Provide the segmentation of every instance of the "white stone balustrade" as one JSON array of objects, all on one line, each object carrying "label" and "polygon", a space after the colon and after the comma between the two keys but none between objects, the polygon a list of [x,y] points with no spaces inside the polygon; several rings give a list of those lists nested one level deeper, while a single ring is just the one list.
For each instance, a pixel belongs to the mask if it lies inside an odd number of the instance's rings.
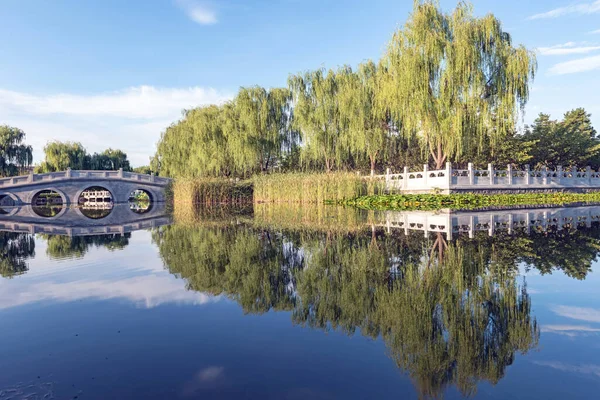
[{"label": "white stone balustrade", "polygon": [[600,171],[594,171],[589,167],[583,168],[571,167],[567,168],[557,167],[554,171],[543,168],[539,170],[531,170],[527,165],[522,169],[515,169],[510,165],[502,169],[497,169],[490,163],[486,169],[477,169],[469,162],[467,169],[453,169],[449,162],[444,170],[429,170],[426,164],[421,171],[412,172],[405,166],[403,173],[391,173],[389,168],[384,175],[377,175],[367,176],[366,179],[373,179],[385,182],[386,190],[390,192],[421,193],[438,192],[442,193],[488,191],[501,191],[554,190],[600,190]]}]

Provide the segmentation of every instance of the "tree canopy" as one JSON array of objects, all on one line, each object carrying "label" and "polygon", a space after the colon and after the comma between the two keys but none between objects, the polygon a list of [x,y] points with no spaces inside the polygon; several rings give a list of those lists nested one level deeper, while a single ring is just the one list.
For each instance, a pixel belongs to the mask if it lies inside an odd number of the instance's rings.
[{"label": "tree canopy", "polygon": [[501,22],[494,16],[490,14],[480,18],[474,16],[472,6],[462,1],[451,14],[442,12],[436,0],[415,1],[415,7],[404,27],[395,33],[381,62],[387,70],[382,82],[383,100],[389,104],[393,117],[401,121],[405,129],[418,132],[422,139],[421,144],[427,148],[437,169],[441,168],[446,160],[451,161],[471,147],[482,148],[489,142],[494,142],[505,134],[514,131],[518,114],[524,107],[529,97],[529,85],[535,74],[536,68],[535,54],[522,46],[513,46],[511,36],[503,30]]},{"label": "tree canopy", "polygon": [[600,139],[596,136],[597,132],[591,124],[590,115],[582,108],[577,108],[566,113],[561,121],[552,120],[549,115],[541,113],[523,135],[523,140],[536,143],[530,151],[531,159],[531,164],[538,167],[543,166],[553,168],[557,166],[572,166],[577,165],[582,166],[591,165],[598,169],[600,165]]},{"label": "tree canopy", "polygon": [[164,175],[193,177],[204,176],[245,176],[275,170],[343,170],[367,168],[373,172],[388,166],[399,167],[431,161],[438,170],[447,161],[462,163],[474,161],[524,163],[531,158],[527,152],[532,142],[522,142],[516,134],[516,123],[529,97],[529,88],[536,71],[536,55],[525,47],[513,45],[511,37],[493,14],[476,18],[471,5],[461,1],[452,12],[444,12],[436,0],[417,0],[406,24],[394,33],[380,61],[367,60],[354,69],[348,65],[335,69],[317,69],[289,75],[287,88],[265,89],[257,86],[241,88],[235,99],[221,106],[207,106],[185,111],[182,119],[168,127],[161,136],[153,162]]},{"label": "tree canopy", "polygon": [[80,142],[66,142],[54,141],[47,144],[44,148],[45,159],[36,168],[36,172],[41,173],[63,171],[69,168],[79,170],[115,170],[122,168],[127,171],[132,170],[126,154],[122,151],[109,148],[101,153],[95,153],[91,156]]},{"label": "tree canopy", "polygon": [[11,176],[18,175],[23,172],[24,168],[29,167],[32,163],[33,159],[32,152],[32,147],[23,143],[25,139],[25,133],[21,129],[4,125],[0,125],[0,176]]}]

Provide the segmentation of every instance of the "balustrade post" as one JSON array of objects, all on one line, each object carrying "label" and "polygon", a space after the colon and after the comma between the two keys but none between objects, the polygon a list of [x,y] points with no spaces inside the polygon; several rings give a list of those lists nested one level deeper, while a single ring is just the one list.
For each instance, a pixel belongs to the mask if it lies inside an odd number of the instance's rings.
[{"label": "balustrade post", "polygon": [[34,173],[32,169],[29,173],[28,180],[29,183],[33,183],[34,181]]},{"label": "balustrade post", "polygon": [[531,181],[531,175],[530,166],[531,165],[527,164],[525,166],[525,181],[526,185],[530,185]]},{"label": "balustrade post", "polygon": [[429,188],[428,185],[428,166],[429,165],[425,164],[423,166],[423,172],[424,186],[425,188]]},{"label": "balustrade post", "polygon": [[513,174],[512,165],[510,164],[507,165],[507,170],[508,184],[511,185],[513,184]]},{"label": "balustrade post", "polygon": [[591,167],[588,165],[586,168],[586,176],[588,184],[592,185],[592,176]]},{"label": "balustrade post", "polygon": [[119,168],[118,172],[118,176],[119,178],[123,178],[123,168]]},{"label": "balustrade post", "polygon": [[389,178],[390,172],[390,168],[386,168],[385,181],[385,185],[386,191],[389,191],[390,189],[390,176]]},{"label": "balustrade post", "polygon": [[563,167],[561,166],[557,166],[556,171],[556,173],[558,181],[557,183],[562,184],[563,174]]},{"label": "balustrade post", "polygon": [[403,172],[403,179],[402,186],[403,184],[403,189],[406,190],[408,186],[409,172],[409,170],[407,166],[405,166]]},{"label": "balustrade post", "polygon": [[490,185],[494,185],[495,181],[494,176],[494,168],[492,164],[490,162],[488,165],[488,171],[490,183]]},{"label": "balustrade post", "polygon": [[71,169],[69,166],[66,171],[66,176],[67,178],[71,178]]},{"label": "balustrade post", "polygon": [[544,166],[543,168],[542,166],[542,171],[543,185],[547,185],[548,171],[546,166]]},{"label": "balustrade post", "polygon": [[452,186],[452,166],[451,162],[446,162],[446,175],[448,187],[449,192]]},{"label": "balustrade post", "polygon": [[150,176],[151,176],[150,180],[152,181],[150,182],[155,182],[155,176],[154,172],[151,172]]},{"label": "balustrade post", "polygon": [[472,163],[468,163],[468,173],[469,185],[474,185],[474,180],[473,165]]}]

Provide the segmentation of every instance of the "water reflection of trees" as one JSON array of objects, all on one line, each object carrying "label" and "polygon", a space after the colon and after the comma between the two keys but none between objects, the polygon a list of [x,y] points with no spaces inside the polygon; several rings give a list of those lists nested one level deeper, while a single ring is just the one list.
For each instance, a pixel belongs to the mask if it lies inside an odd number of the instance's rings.
[{"label": "water reflection of trees", "polygon": [[427,239],[417,235],[385,234],[378,230],[362,233],[336,233],[296,231],[276,231],[243,225],[229,225],[221,227],[186,227],[174,225],[155,231],[154,236],[165,264],[171,272],[187,280],[188,289],[216,294],[224,294],[238,301],[246,312],[258,313],[276,309],[290,310],[295,323],[325,330],[336,329],[353,335],[358,329],[365,336],[384,338],[391,356],[400,368],[408,371],[423,397],[439,396],[447,385],[455,385],[465,394],[473,393],[478,382],[484,380],[495,383],[502,378],[506,367],[512,363],[517,352],[526,352],[538,344],[539,334],[537,323],[531,315],[531,302],[524,283],[516,276],[517,257],[507,261],[508,253],[494,246],[484,254],[478,250],[490,245],[482,237],[467,241],[460,240],[449,243],[440,235]]},{"label": "water reflection of trees", "polygon": [[35,242],[32,235],[24,233],[4,232],[0,232],[0,276],[6,278],[10,278],[14,276],[23,274],[29,270],[27,259],[35,256]]},{"label": "water reflection of trees", "polygon": [[128,233],[124,234],[107,234],[91,236],[72,236],[50,235],[44,234],[39,236],[47,242],[47,246],[46,253],[49,257],[58,259],[71,258],[81,258],[88,252],[91,247],[103,247],[112,251],[122,249],[128,245],[131,234]]}]

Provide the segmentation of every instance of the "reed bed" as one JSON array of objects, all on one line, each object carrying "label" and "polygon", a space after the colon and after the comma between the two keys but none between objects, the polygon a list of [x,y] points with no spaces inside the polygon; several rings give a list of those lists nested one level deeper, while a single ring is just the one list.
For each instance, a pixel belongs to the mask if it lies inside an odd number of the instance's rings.
[{"label": "reed bed", "polygon": [[251,182],[245,181],[237,181],[221,178],[196,178],[194,179],[178,179],[173,184],[173,202],[176,207],[179,204],[187,205],[194,204],[216,205],[223,204],[244,204],[252,201],[252,186]]},{"label": "reed bed", "polygon": [[353,199],[360,196],[375,195],[383,193],[383,189],[380,183],[365,178],[352,173],[287,173],[283,174],[258,175],[253,179],[254,187],[254,201],[258,203],[272,203],[321,204],[328,202],[338,202]]},{"label": "reed bed", "polygon": [[203,204],[181,205],[173,209],[173,217],[175,224],[185,226],[220,227],[238,224],[252,219],[253,211],[253,206],[251,202],[246,204],[226,205],[207,205]]}]

